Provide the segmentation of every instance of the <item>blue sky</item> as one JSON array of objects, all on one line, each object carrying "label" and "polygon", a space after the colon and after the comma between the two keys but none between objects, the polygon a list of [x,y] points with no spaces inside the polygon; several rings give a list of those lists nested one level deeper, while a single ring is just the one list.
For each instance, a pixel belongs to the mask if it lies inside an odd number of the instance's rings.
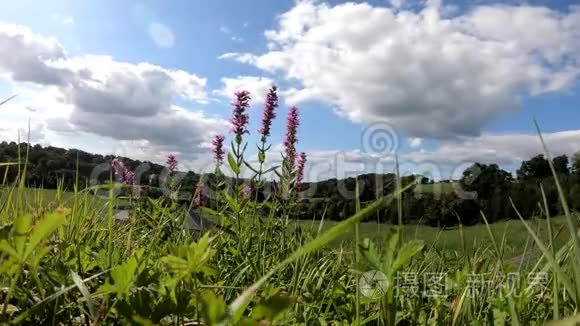
[{"label": "blue sky", "polygon": [[[384,123],[394,130],[397,151],[402,160],[416,167],[428,162],[440,166],[444,176],[461,162],[496,161],[512,171],[522,159],[541,151],[534,136],[533,117],[539,121],[554,152],[570,154],[580,149],[580,84],[580,8],[567,1],[537,1],[500,3],[489,1],[357,1],[184,1],[82,1],[62,0],[43,2],[27,0],[0,3],[0,46],[6,55],[27,60],[0,59],[0,95],[23,94],[4,110],[3,138],[14,138],[18,128],[25,128],[29,118],[40,143],[160,160],[166,152],[176,152],[195,170],[211,159],[206,143],[214,133],[227,133],[230,93],[240,87],[260,92],[250,112],[253,132],[248,139],[253,144],[260,117],[261,98],[269,83],[278,84],[282,100],[271,141],[277,148],[283,140],[284,120],[288,105],[297,105],[301,110],[300,149],[308,153],[312,164],[324,164],[339,151],[373,168],[378,163],[390,165],[393,153],[365,147],[365,131]],[[157,94],[169,86],[149,79],[148,68],[173,82],[179,79],[188,85]],[[137,95],[129,104],[122,99],[135,88],[160,101]],[[66,82],[45,82],[43,68]],[[44,39],[50,39],[58,44],[46,51]],[[193,133],[183,139],[189,122]],[[336,172],[340,163],[336,159],[330,170]],[[80,73],[83,68],[94,78],[86,78]],[[315,170],[308,178],[322,178]],[[158,68],[137,67],[142,62]],[[178,77],[170,71],[183,71]],[[153,122],[156,128],[143,128]]]}]

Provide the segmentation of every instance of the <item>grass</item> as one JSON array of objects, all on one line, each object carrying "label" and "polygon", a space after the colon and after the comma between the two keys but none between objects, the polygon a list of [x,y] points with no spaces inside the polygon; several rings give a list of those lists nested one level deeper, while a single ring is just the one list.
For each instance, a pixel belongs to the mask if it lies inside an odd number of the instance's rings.
[{"label": "grass", "polygon": [[[460,251],[464,248],[461,239],[461,230],[457,228],[440,229],[423,225],[405,225],[403,229],[404,238],[422,240],[440,250],[455,251]],[[505,246],[509,255],[514,256],[521,254],[525,247],[529,237],[526,228],[519,220],[508,220],[494,223],[490,225],[495,237],[501,239],[505,232],[507,236]],[[386,240],[398,226],[379,223],[366,222],[360,224],[360,237],[369,238],[380,242]],[[469,250],[479,247],[489,245],[489,237],[485,224],[480,224],[472,226],[463,227],[465,238],[470,240],[466,243]],[[560,231],[555,239],[556,245],[561,246],[570,237],[563,231],[567,219],[563,216],[551,218],[553,229]],[[545,220],[536,219],[532,223],[544,241],[548,241],[548,234]],[[320,221],[314,221],[298,220],[293,224],[316,230],[320,227]],[[338,243],[351,240],[355,237],[354,230],[349,230],[340,236],[336,241]],[[322,224],[322,230],[326,230],[339,222],[325,220]]]},{"label": "grass", "polygon": [[[252,216],[249,202],[229,203],[239,209],[245,221],[239,234],[229,235],[215,230],[201,237],[192,234],[183,227],[183,216],[176,214],[172,206],[153,201],[136,209],[127,224],[116,224],[109,216],[118,199],[96,197],[90,193],[18,188],[13,186],[1,189],[2,199],[11,194],[12,204],[0,208],[0,221],[13,230],[3,234],[0,243],[2,266],[0,280],[4,290],[1,318],[5,321],[45,324],[58,324],[73,320],[78,324],[123,323],[146,324],[177,324],[202,320],[209,324],[264,322],[268,320],[277,324],[309,324],[315,320],[326,323],[390,324],[426,320],[431,323],[460,324],[489,317],[495,324],[515,323],[508,315],[514,308],[521,324],[542,323],[556,316],[551,309],[557,297],[557,316],[572,316],[575,308],[573,298],[564,294],[575,281],[567,279],[558,287],[553,276],[548,276],[547,292],[537,292],[511,305],[510,297],[486,290],[480,296],[466,297],[467,278],[475,273],[487,274],[496,288],[503,273],[550,270],[550,265],[521,220],[443,230],[421,225],[400,226],[357,222],[373,212],[373,207],[361,208],[360,214],[345,221],[290,221],[268,218],[260,222]],[[444,297],[422,303],[387,290],[382,300],[361,297],[359,290],[362,273],[369,270],[381,271],[390,282],[396,282],[399,273],[445,273],[453,289]],[[554,235],[550,241],[547,220],[531,220],[529,225],[543,243],[553,242],[555,251],[562,251],[556,260],[563,270],[570,269],[570,235],[566,232],[567,216],[549,219]],[[219,211],[222,221],[236,229],[235,212]],[[362,258],[357,263],[353,255],[357,228]],[[519,291],[526,292],[527,278],[522,275]],[[506,305],[497,309],[498,302]]]}]

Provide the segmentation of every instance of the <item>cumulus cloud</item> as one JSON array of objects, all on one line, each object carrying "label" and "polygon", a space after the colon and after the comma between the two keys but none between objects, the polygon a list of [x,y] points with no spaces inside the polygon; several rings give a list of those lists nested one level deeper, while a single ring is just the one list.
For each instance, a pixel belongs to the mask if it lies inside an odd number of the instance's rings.
[{"label": "cumulus cloud", "polygon": [[519,109],[521,97],[564,90],[575,82],[580,74],[580,5],[561,12],[547,8],[524,5],[481,5],[459,14],[452,15],[436,1],[430,1],[420,11],[397,10],[387,7],[376,7],[366,3],[349,3],[334,5],[307,0],[299,2],[287,12],[279,16],[276,29],[265,31],[269,51],[261,54],[243,53],[227,53],[219,57],[250,64],[270,73],[282,72],[290,80],[299,82],[300,86],[287,94],[287,100],[292,103],[316,100],[328,103],[353,121],[365,123],[385,120],[412,137],[450,138],[480,135],[482,128],[501,113]]},{"label": "cumulus cloud", "polygon": [[[538,154],[544,153],[538,134],[484,134],[478,137],[466,139],[462,141],[446,142],[436,149],[432,151],[411,152],[404,155],[406,159],[418,162],[428,161],[442,163],[455,163],[465,161],[469,162],[492,163],[496,163],[507,165],[520,162]],[[580,130],[570,130],[543,134],[543,137],[550,152],[554,155],[562,155],[560,154],[572,155],[580,149]]]},{"label": "cumulus cloud", "polygon": [[0,23],[0,51],[14,54],[0,58],[0,73],[4,78],[12,81],[16,88],[43,90],[35,95],[43,98],[41,102],[29,100],[34,96],[26,96],[29,101],[10,103],[15,107],[11,110],[23,112],[28,105],[45,118],[47,130],[53,132],[93,134],[117,141],[143,141],[148,143],[152,150],[164,150],[195,154],[206,150],[201,145],[211,134],[225,129],[226,124],[224,120],[207,116],[200,111],[192,112],[174,104],[177,99],[193,103],[206,103],[208,99],[206,92],[206,79],[182,70],[172,70],[148,63],[131,63],[117,61],[111,57],[99,55],[69,56],[57,40],[34,33],[25,27]]},{"label": "cumulus cloud", "polygon": [[274,85],[274,81],[270,78],[253,76],[238,76],[234,78],[225,77],[221,79],[223,87],[219,90],[215,90],[214,93],[228,98],[231,98],[236,91],[242,90],[246,90],[250,92],[253,104],[261,103],[263,102],[268,91],[271,86]]}]

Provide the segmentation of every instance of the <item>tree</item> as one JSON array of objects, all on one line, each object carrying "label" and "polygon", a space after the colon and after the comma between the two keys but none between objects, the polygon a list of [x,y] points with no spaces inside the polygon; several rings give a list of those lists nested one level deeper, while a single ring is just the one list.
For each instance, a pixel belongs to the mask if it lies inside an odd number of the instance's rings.
[{"label": "tree", "polygon": [[555,170],[558,175],[570,175],[569,160],[567,156],[565,155],[562,155],[558,156],[553,159],[553,163]]},{"label": "tree", "polygon": [[492,164],[488,165],[479,163],[475,163],[463,172],[463,176],[460,181],[463,190],[468,191],[474,191],[477,193],[477,197],[483,199],[490,199],[494,192],[498,191],[502,192],[509,188],[513,179],[511,174],[508,172],[499,168],[498,164]]},{"label": "tree", "polygon": [[572,174],[580,176],[580,152],[578,152],[574,154],[572,161]]},{"label": "tree", "polygon": [[545,159],[543,154],[540,154],[528,160],[522,162],[521,167],[517,171],[517,176],[519,180],[523,180],[538,179],[545,178],[551,176],[551,171],[548,160]]}]

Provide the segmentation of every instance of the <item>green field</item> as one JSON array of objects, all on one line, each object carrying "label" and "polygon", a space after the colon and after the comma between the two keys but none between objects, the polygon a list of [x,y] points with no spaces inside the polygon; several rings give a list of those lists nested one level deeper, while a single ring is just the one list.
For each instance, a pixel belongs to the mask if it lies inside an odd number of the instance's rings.
[{"label": "green field", "polygon": [[454,191],[454,183],[434,183],[430,184],[419,184],[415,186],[415,191],[417,192],[432,193],[436,191],[440,191],[442,193],[449,193]]},{"label": "green field", "polygon": [[[488,247],[490,243],[490,237],[486,225],[479,225],[463,227],[463,231],[459,228],[445,229],[440,229],[423,225],[408,225],[404,226],[403,236],[405,240],[417,239],[422,240],[440,250],[463,252],[463,242],[461,238],[461,231],[465,240],[466,249],[470,251],[475,249]],[[496,240],[502,242],[505,250],[506,258],[522,255],[528,241],[528,249],[533,252],[538,251],[522,222],[517,220],[494,222],[490,227]],[[387,238],[396,230],[397,226],[374,223],[360,223],[360,238],[368,238],[383,241]],[[556,217],[551,220],[553,229],[558,233],[555,243],[558,247],[570,238],[564,229],[566,221],[564,217]],[[317,231],[320,226],[322,231],[326,230],[339,223],[332,221],[323,221],[321,226],[319,221],[293,221],[293,225],[300,225]],[[546,220],[536,219],[529,222],[543,240],[547,241],[547,227]],[[354,229],[350,229],[340,236],[336,242],[347,241],[354,239]]]}]

